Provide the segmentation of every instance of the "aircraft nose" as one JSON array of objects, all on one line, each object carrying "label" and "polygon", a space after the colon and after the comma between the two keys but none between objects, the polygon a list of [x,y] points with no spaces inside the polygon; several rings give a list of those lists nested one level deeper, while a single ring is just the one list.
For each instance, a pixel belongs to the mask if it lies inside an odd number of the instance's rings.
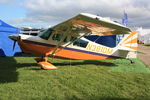
[{"label": "aircraft nose", "polygon": [[10,35],[9,38],[13,40],[17,41],[19,37],[19,34],[12,34],[14,35]]}]

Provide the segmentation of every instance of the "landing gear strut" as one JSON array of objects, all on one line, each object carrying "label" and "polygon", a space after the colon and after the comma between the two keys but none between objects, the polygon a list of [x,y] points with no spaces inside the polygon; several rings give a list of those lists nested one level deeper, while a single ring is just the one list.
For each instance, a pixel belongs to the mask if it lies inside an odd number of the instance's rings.
[{"label": "landing gear strut", "polygon": [[134,64],[135,62],[133,60],[129,59],[126,60],[129,60],[131,64]]}]

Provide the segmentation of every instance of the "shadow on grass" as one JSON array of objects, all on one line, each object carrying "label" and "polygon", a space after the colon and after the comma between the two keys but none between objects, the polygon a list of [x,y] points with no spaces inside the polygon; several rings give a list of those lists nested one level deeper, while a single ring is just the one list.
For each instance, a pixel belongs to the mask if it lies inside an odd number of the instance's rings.
[{"label": "shadow on grass", "polygon": [[[119,98],[119,97],[117,98],[117,97],[95,97],[95,96],[85,97],[84,99],[83,97],[78,97],[78,96],[69,96],[69,97],[61,98],[61,100],[133,100],[133,99],[129,99],[129,98],[121,98],[121,97]],[[42,99],[42,100],[60,100],[54,97],[44,97],[44,98],[32,98],[31,100],[39,100],[40,99],[41,100]],[[138,100],[141,100],[141,99],[138,99]],[[145,100],[144,98],[143,100]],[[134,99],[134,100],[136,100]],[[149,100],[147,99],[147,100]]]},{"label": "shadow on grass", "polygon": [[0,57],[0,83],[3,83],[16,82],[18,81],[18,77],[19,73],[15,70],[17,70],[17,68],[25,67],[29,67],[37,65],[34,63],[28,63],[18,64],[14,58],[12,57]]},{"label": "shadow on grass", "polygon": [[96,99],[93,100],[131,100],[133,99],[125,98],[117,98],[113,97],[115,98],[111,97],[110,98],[108,97],[104,98]]},{"label": "shadow on grass", "polygon": [[150,44],[144,44],[144,46],[150,46]]},{"label": "shadow on grass", "polygon": [[104,66],[111,67],[116,66],[116,64],[109,62],[100,61],[94,60],[84,60],[83,62],[79,61],[73,62],[65,61],[67,62],[56,63],[52,63],[53,65],[58,66],[67,66],[74,65],[72,66],[81,65],[87,65],[91,64],[100,66]]},{"label": "shadow on grass", "polygon": [[16,82],[18,79],[18,72],[16,72],[16,61],[13,57],[9,57],[5,58],[6,57],[0,57],[0,83],[1,83]]},{"label": "shadow on grass", "polygon": [[66,97],[59,99],[61,98],[52,97],[48,97],[40,98],[42,97],[37,98],[33,98],[30,100],[150,100],[149,97],[136,97],[132,98],[124,97],[114,97],[116,96],[112,97],[105,97],[101,96],[103,97],[99,96],[91,96],[93,95],[89,96],[89,95],[84,97],[75,95],[69,95],[71,96],[66,96]]},{"label": "shadow on grass", "polygon": [[[1,83],[17,82],[18,81],[18,77],[19,73],[17,72],[17,68],[27,67],[36,66],[37,66],[36,63],[32,62],[34,63],[17,63],[15,59],[13,58],[15,57],[0,57],[0,83]],[[110,66],[108,67],[117,66],[114,63],[101,61],[93,60],[86,60],[84,61],[80,62],[82,61],[71,62],[71,65],[75,66],[76,65],[87,65],[91,64],[101,66]],[[58,63],[52,63],[56,66],[70,66],[70,62],[68,61],[64,62],[66,63],[62,62]],[[33,70],[42,70],[38,67],[36,68],[31,69]]]},{"label": "shadow on grass", "polygon": [[[88,100],[132,100],[134,99],[125,98],[121,98],[117,97],[119,98],[115,97],[89,97]],[[84,100],[82,97],[82,99],[75,96],[70,97],[66,98],[66,100]],[[86,100],[86,99],[85,98],[85,100]]]},{"label": "shadow on grass", "polygon": [[[74,59],[73,62],[70,62],[69,60],[66,60],[66,62],[54,63],[52,62],[53,65],[55,65],[55,66],[70,66],[70,64],[75,66],[75,65],[83,65],[84,64],[85,65],[93,64],[93,65],[107,66],[108,67],[108,66],[111,67],[111,66],[116,66],[116,64],[109,62],[102,61],[102,60],[100,61],[100,60],[85,60],[82,62],[78,60],[74,62]],[[40,57],[35,55],[32,55],[32,54],[22,54],[22,56],[21,57]],[[31,64],[29,64],[29,67],[30,65],[32,66]],[[59,59],[59,58],[56,58],[56,59]],[[20,66],[23,66],[20,64]],[[54,58],[55,59],[55,58]],[[61,58],[60,58],[61,59]]]}]

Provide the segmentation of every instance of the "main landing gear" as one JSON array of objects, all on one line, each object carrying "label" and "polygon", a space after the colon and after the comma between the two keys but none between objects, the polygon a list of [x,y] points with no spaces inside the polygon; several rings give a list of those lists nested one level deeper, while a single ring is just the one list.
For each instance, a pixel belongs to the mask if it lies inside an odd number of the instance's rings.
[{"label": "main landing gear", "polygon": [[126,59],[129,60],[131,64],[132,64],[136,63],[131,59]]},{"label": "main landing gear", "polygon": [[37,65],[41,67],[41,69],[48,70],[53,70],[58,68],[56,67],[48,61],[48,57],[40,57],[42,58],[38,57],[40,58],[35,58],[35,59],[37,63]]}]

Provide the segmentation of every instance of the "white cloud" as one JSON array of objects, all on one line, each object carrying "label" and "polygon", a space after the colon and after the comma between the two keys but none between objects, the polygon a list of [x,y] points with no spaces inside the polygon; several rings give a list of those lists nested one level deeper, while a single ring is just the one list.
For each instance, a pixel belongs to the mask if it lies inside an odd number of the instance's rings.
[{"label": "white cloud", "polygon": [[130,24],[131,22],[131,26],[135,24],[142,25],[146,27],[150,27],[150,24],[145,22],[146,21],[149,19],[150,19],[150,5],[149,0],[27,0],[21,4],[27,10],[27,14],[26,18],[22,19],[22,22],[26,22],[28,21],[36,23],[45,23],[54,24],[62,21],[78,14],[78,13],[85,12],[96,14],[98,14],[103,17],[110,17],[114,19],[121,19],[124,9],[128,13]]},{"label": "white cloud", "polygon": [[8,3],[10,1],[8,0],[0,0],[0,3]]},{"label": "white cloud", "polygon": [[0,0],[0,4],[4,4],[11,5],[16,3],[16,1],[14,0]]}]

